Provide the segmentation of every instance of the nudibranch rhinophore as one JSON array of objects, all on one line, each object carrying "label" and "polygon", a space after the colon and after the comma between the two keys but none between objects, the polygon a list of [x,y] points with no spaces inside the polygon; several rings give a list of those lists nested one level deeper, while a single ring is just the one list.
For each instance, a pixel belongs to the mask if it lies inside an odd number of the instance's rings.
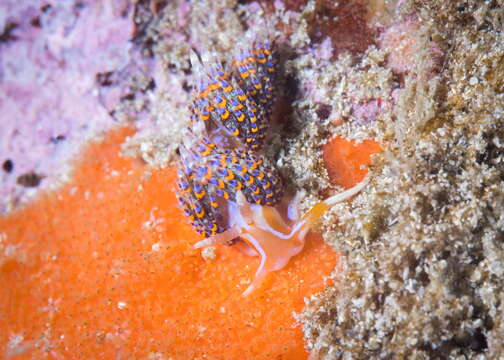
[{"label": "nudibranch rhinophore", "polygon": [[193,54],[191,60],[194,70],[200,78],[200,83],[193,95],[192,115],[180,148],[179,189],[178,197],[185,214],[189,218],[194,229],[207,238],[195,244],[195,248],[219,244],[233,245],[238,242],[244,242],[260,256],[261,260],[253,281],[244,293],[245,296],[258,287],[268,273],[283,268],[289,260],[303,249],[306,234],[318,221],[323,214],[336,203],[349,198],[363,189],[367,181],[361,182],[352,188],[318,203],[301,218],[298,214],[298,195],[287,204],[283,197],[282,182],[278,173],[261,151],[271,119],[275,98],[275,80],[278,63],[273,41],[256,39],[249,48],[242,48],[233,60],[224,67],[218,62],[205,67]]}]

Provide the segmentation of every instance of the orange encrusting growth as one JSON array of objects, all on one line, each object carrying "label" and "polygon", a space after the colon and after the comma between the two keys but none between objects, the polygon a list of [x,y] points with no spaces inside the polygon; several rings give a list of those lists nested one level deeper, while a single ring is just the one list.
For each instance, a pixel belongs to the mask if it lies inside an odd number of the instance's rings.
[{"label": "orange encrusting growth", "polygon": [[118,155],[121,141],[133,130],[120,129],[108,135],[105,141],[91,145],[84,153],[71,182],[57,192],[44,195],[26,207],[0,219],[0,281],[5,289],[0,299],[0,357],[19,359],[45,358],[54,359],[76,358],[95,359],[127,358],[142,359],[189,359],[194,358],[227,359],[303,359],[307,357],[302,338],[302,331],[291,315],[303,308],[303,298],[323,289],[327,283],[324,279],[336,265],[338,256],[326,246],[318,235],[311,234],[303,251],[291,260],[288,266],[267,279],[267,283],[245,298],[241,295],[254,275],[259,259],[241,253],[232,247],[218,247],[216,260],[205,260],[193,246],[201,238],[190,228],[177,205],[174,192],[176,176],[174,167],[153,171],[139,161],[123,158]]},{"label": "orange encrusting growth", "polygon": [[345,188],[349,188],[362,181],[367,173],[367,169],[361,169],[361,165],[372,165],[371,155],[380,152],[382,149],[379,143],[373,140],[365,140],[357,144],[353,141],[338,137],[335,137],[324,146],[323,151],[323,155],[324,163],[328,171],[329,178],[333,184],[339,185]]}]

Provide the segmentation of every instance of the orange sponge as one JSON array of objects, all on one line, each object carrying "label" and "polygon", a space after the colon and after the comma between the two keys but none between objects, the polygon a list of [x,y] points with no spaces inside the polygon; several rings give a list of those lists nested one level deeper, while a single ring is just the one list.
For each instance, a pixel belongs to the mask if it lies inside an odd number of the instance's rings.
[{"label": "orange sponge", "polygon": [[[337,137],[327,143],[323,149],[323,157],[325,165],[328,171],[329,177],[332,183],[348,188],[353,186],[363,180],[367,172],[366,166],[372,164],[371,155],[381,151],[381,147],[379,143],[373,140],[365,140],[357,144],[353,141]],[[360,168],[364,165],[364,169]]]},{"label": "orange sponge", "polygon": [[303,251],[292,260],[286,268],[275,273],[269,283],[245,298],[241,296],[258,265],[258,258],[246,256],[232,247],[218,247],[215,261],[209,256],[204,257],[192,247],[200,238],[188,225],[175,199],[175,169],[170,167],[154,172],[139,161],[119,157],[119,146],[132,129],[120,129],[108,135],[104,142],[92,144],[85,152],[75,171],[72,182],[56,192],[43,195],[28,206],[0,219],[0,281],[6,291],[0,298],[0,350],[7,358],[24,359],[40,358],[59,359],[75,358],[92,359],[130,358],[139,359],[188,359],[195,358],[224,359],[303,359],[307,357],[300,329],[291,313],[302,310],[303,298],[323,289],[327,283],[324,279],[336,265],[338,257],[316,234],[311,234]]}]

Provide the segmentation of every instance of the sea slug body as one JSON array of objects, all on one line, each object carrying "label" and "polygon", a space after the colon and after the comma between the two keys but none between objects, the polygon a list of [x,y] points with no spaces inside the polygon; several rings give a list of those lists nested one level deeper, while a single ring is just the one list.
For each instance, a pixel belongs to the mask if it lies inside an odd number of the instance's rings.
[{"label": "sea slug body", "polygon": [[346,191],[317,204],[303,217],[297,216],[297,195],[288,204],[283,197],[282,182],[278,172],[261,152],[271,120],[275,99],[275,84],[278,59],[273,41],[255,39],[249,49],[241,49],[235,58],[224,67],[219,62],[205,67],[193,53],[191,60],[193,67],[201,81],[193,96],[192,115],[180,149],[179,180],[179,201],[185,214],[189,218],[194,229],[207,238],[195,244],[196,248],[222,243],[230,245],[242,240],[260,256],[261,260],[253,282],[244,293],[245,296],[258,287],[267,273],[283,268],[291,258],[303,249],[305,235],[317,222],[324,212],[337,202],[342,201],[358,193],[365,185],[365,181]]}]

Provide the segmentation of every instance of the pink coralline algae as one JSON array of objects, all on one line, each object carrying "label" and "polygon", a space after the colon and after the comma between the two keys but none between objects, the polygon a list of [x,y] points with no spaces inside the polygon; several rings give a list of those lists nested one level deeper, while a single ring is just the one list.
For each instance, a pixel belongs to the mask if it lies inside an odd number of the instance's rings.
[{"label": "pink coralline algae", "polygon": [[408,20],[391,26],[381,35],[380,44],[381,47],[390,51],[387,61],[388,67],[395,72],[400,74],[409,72],[414,63],[413,58],[415,55],[415,44],[416,38],[411,34],[416,34],[420,26],[417,20],[413,19]]},{"label": "pink coralline algae", "polygon": [[[87,1],[73,2],[56,2],[40,7],[40,1],[16,1],[6,0],[0,6],[0,26],[4,35],[0,41],[0,108],[2,129],[0,133],[0,163],[6,164],[0,178],[0,198],[4,199],[0,205],[0,213],[7,211],[17,203],[25,201],[28,189],[20,179],[27,174],[39,174],[41,187],[51,186],[67,177],[66,170],[60,165],[76,154],[82,141],[110,128],[114,123],[107,108],[99,100],[97,79],[99,75],[124,68],[130,60],[130,41],[133,31],[133,24],[128,3],[124,1],[104,2]],[[107,100],[108,105],[113,106],[114,101]]]},{"label": "pink coralline algae", "polygon": [[381,98],[377,100],[371,100],[363,104],[353,105],[353,115],[358,123],[363,124],[369,123],[375,121],[379,115],[381,110],[382,104]]}]

